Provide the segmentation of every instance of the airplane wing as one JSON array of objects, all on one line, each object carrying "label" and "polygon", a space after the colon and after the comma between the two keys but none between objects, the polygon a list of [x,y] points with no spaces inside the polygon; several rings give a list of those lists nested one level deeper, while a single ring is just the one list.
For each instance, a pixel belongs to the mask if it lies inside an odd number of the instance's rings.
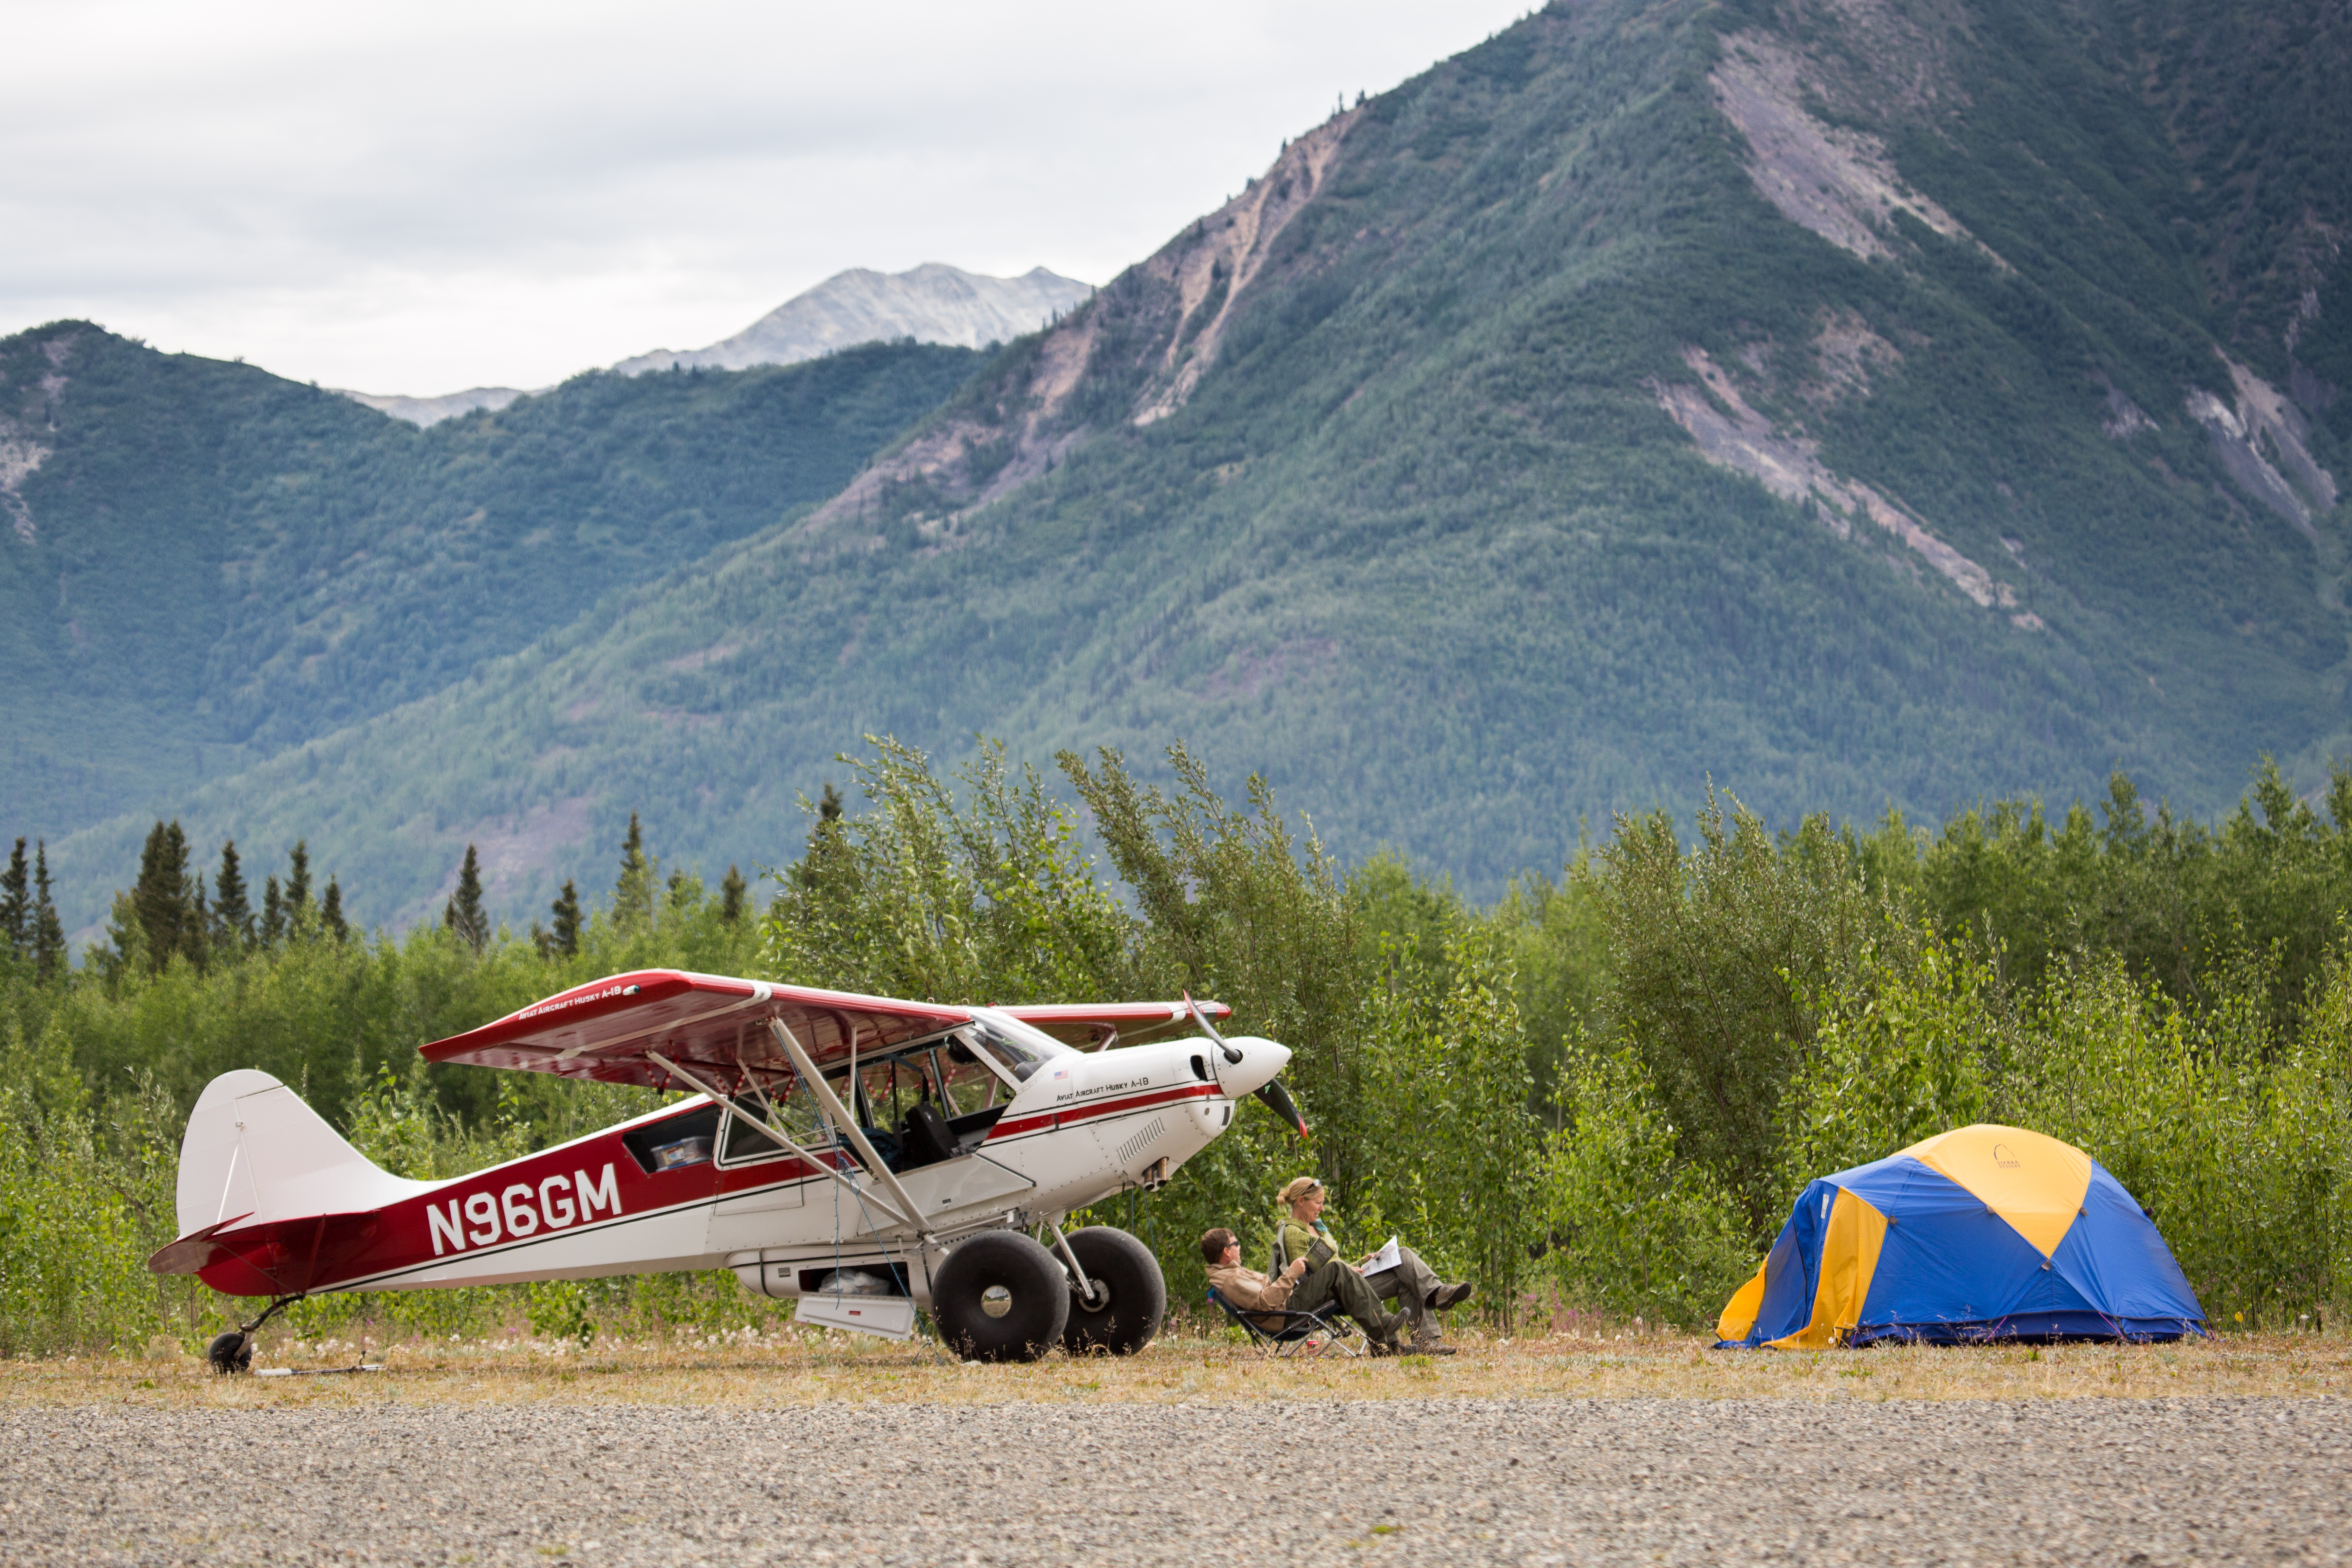
[{"label": "airplane wing", "polygon": [[[1140,1044],[1157,1037],[1191,1026],[1191,1016],[1184,1002],[1107,1003],[1003,1006],[999,1010],[1081,1049],[1097,1048],[1116,1034],[1121,1044]],[[1232,1007],[1220,1002],[1202,1002],[1201,1010],[1220,1025],[1232,1016]]]},{"label": "airplane wing", "polygon": [[770,1075],[790,1073],[791,1064],[766,1026],[781,1018],[819,1064],[849,1055],[853,1043],[861,1055],[940,1034],[971,1019],[968,1009],[669,970],[651,970],[610,976],[542,1000],[479,1028],[419,1047],[425,1060],[537,1071],[661,1089],[687,1089],[650,1057],[656,1053],[730,1089],[749,1069]]}]

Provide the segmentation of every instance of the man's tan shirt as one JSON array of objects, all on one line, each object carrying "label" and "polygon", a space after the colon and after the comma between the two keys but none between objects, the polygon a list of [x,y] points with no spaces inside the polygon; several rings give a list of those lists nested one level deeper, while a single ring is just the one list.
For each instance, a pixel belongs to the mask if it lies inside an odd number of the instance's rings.
[{"label": "man's tan shirt", "polygon": [[[1261,1273],[1238,1265],[1233,1267],[1211,1266],[1206,1271],[1210,1282],[1228,1303],[1246,1312],[1254,1309],[1281,1309],[1286,1306],[1296,1281],[1276,1281]],[[1253,1320],[1270,1332],[1279,1332],[1286,1325],[1286,1319],[1263,1317]]]}]

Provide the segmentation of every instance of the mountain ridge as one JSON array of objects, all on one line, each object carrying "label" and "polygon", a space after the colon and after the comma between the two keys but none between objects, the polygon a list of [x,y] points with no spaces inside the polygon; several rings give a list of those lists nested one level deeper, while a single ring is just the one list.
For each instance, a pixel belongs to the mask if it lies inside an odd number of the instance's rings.
[{"label": "mountain ridge", "polygon": [[[2104,0],[2050,14],[2011,4],[1591,4],[1555,5],[1299,139],[1230,205],[1194,222],[1061,322],[1005,347],[821,503],[626,589],[608,606],[415,701],[179,798],[204,836],[320,829],[374,920],[425,910],[471,832],[502,833],[501,910],[527,914],[567,875],[601,876],[615,819],[639,809],[668,858],[706,869],[785,858],[835,752],[883,732],[955,758],[984,730],[1026,758],[1109,743],[1141,760],[1182,736],[1231,783],[1255,770],[1349,858],[1385,843],[1478,890],[1558,862],[1610,810],[1696,804],[1713,780],[1769,816],[1930,812],[2019,789],[2091,798],[2116,765],[2185,811],[2223,809],[2263,752],[2307,778],[2350,747],[2343,479],[2352,468],[2352,310],[2335,308],[2342,258],[2315,240],[2352,222],[2352,110],[2325,88],[2346,28],[2315,3],[2281,26],[2258,8]],[[75,840],[76,876],[114,876],[145,825],[126,818]],[[561,805],[590,825],[577,842],[534,849],[530,825]],[[2273,58],[2199,47],[2240,24]],[[457,751],[458,772],[409,760]]]},{"label": "mountain ridge", "polygon": [[[896,275],[856,268],[833,275],[772,310],[740,332],[698,351],[654,350],[604,368],[627,376],[676,369],[743,369],[796,363],[865,343],[907,340],[976,350],[1022,336],[1086,300],[1093,288],[1040,267],[1014,279],[995,278],[933,261]],[[553,390],[483,386],[436,396],[374,394],[336,387],[338,394],[421,428],[480,409],[502,410],[519,399]]]},{"label": "mountain ridge", "polygon": [[868,345],[798,366],[646,378],[591,374],[505,411],[420,431],[336,395],[241,364],[159,353],[83,323],[56,323],[0,341],[0,449],[20,454],[4,474],[13,526],[0,535],[0,653],[15,679],[0,690],[0,795],[33,835],[55,838],[98,817],[132,809],[448,686],[481,662],[569,624],[604,597],[824,499],[881,443],[966,377],[974,354],[929,345]]},{"label": "mountain ridge", "polygon": [[1012,279],[973,274],[943,263],[929,262],[898,275],[855,268],[837,273],[771,311],[741,331],[699,350],[678,352],[660,349],[623,360],[609,368],[625,375],[680,367],[736,370],[764,364],[794,363],[862,342],[911,337],[916,341],[977,349],[1021,337],[1091,296],[1092,287],[1039,267]]}]

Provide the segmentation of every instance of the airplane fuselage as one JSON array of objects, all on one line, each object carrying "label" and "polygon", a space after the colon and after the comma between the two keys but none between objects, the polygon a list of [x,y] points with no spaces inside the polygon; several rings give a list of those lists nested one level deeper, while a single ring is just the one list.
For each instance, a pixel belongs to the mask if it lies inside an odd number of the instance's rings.
[{"label": "airplane fuselage", "polygon": [[[1218,1073],[1236,1077],[1204,1037],[1052,1057],[1018,1083],[1006,1077],[1002,1102],[951,1120],[953,1152],[893,1172],[919,1217],[912,1226],[894,1212],[898,1201],[832,1129],[820,1125],[796,1138],[807,1159],[754,1133],[759,1106],[698,1096],[597,1133],[457,1179],[428,1184],[367,1212],[284,1220],[271,1247],[307,1258],[305,1291],[409,1289],[725,1267],[762,1295],[800,1296],[838,1268],[881,1270],[926,1307],[930,1274],[956,1240],[984,1228],[1029,1228],[1137,1186],[1155,1186],[1230,1126],[1235,1103]],[[292,1282],[270,1252],[247,1249],[202,1268],[205,1282],[230,1295],[281,1295]],[[1288,1054],[1270,1042],[1237,1038],[1234,1045]],[[851,1177],[847,1184],[825,1173],[819,1162]]]}]

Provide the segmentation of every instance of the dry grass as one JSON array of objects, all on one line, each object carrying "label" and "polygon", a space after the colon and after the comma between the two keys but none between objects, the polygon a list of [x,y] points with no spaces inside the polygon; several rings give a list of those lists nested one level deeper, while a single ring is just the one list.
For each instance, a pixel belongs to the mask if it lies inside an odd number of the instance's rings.
[{"label": "dry grass", "polygon": [[1969,1348],[1885,1347],[1852,1352],[1717,1352],[1697,1337],[1660,1333],[1490,1340],[1465,1333],[1454,1358],[1260,1361],[1249,1349],[1212,1338],[1171,1334],[1135,1359],[1072,1361],[1057,1355],[1030,1366],[964,1366],[926,1343],[900,1345],[791,1330],[769,1336],[581,1347],[530,1338],[440,1345],[264,1342],[260,1364],[323,1368],[379,1360],[386,1370],[351,1376],[219,1379],[174,1349],[148,1359],[75,1358],[0,1364],[0,1405],[126,1404],[184,1409],[345,1406],[375,1404],[620,1404],[785,1405],[824,1403],[1212,1402],[1489,1397],[1885,1399],[2170,1398],[2221,1395],[2315,1397],[2352,1395],[2352,1341],[2332,1336],[2242,1333],[2175,1345]]}]

